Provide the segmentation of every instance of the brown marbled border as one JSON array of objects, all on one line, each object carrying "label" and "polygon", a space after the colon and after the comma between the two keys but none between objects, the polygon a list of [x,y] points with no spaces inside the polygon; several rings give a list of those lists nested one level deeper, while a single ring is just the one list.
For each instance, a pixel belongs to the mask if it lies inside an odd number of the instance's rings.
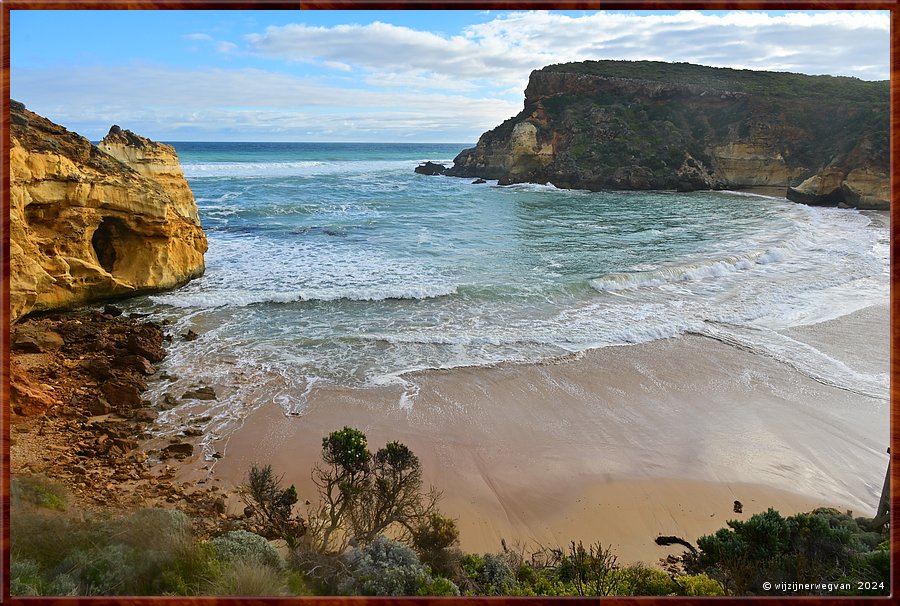
[{"label": "brown marbled border", "polygon": [[[892,201],[900,198],[900,111],[900,0],[797,0],[709,1],[703,0],[655,1],[615,0],[569,0],[565,1],[531,0],[311,0],[307,1],[261,0],[1,0],[0,56],[2,72],[0,163],[2,178],[2,213],[0,217],[0,266],[2,277],[0,284],[0,450],[0,504],[2,508],[2,533],[0,543],[0,603],[63,605],[80,603],[137,605],[182,604],[201,606],[225,604],[270,605],[286,603],[360,605],[425,605],[455,603],[488,605],[523,604],[539,606],[564,602],[636,605],[742,602],[776,604],[785,601],[827,605],[893,604],[893,597],[804,597],[691,598],[683,597],[543,598],[485,597],[469,598],[416,597],[402,598],[316,597],[292,598],[166,598],[162,597],[98,598],[10,598],[9,593],[9,363],[9,245],[9,215],[10,175],[7,167],[9,155],[10,29],[10,10],[91,9],[95,10],[274,9],[294,10],[359,9],[397,10],[402,9],[484,9],[497,10],[520,9],[591,10],[607,9],[644,10],[678,9],[821,10],[849,9],[891,10],[891,149]],[[900,278],[895,270],[895,262],[900,262],[900,211],[896,202],[891,209],[891,232],[890,325],[891,337],[890,388],[891,502],[896,503],[899,491],[895,461],[898,450],[898,428],[900,421],[900,344],[897,337],[900,324]],[[891,509],[891,588],[897,588],[900,577],[898,538],[895,529],[898,518]]]}]

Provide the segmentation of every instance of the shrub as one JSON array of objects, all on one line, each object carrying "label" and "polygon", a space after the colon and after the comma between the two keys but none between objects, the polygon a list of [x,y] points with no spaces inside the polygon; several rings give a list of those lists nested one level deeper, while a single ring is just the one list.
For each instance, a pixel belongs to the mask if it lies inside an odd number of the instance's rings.
[{"label": "shrub", "polygon": [[42,475],[11,477],[10,487],[11,501],[13,507],[26,505],[59,511],[65,511],[68,498],[65,487],[61,484]]},{"label": "shrub", "polygon": [[653,569],[639,565],[634,565],[617,571],[618,582],[617,595],[628,596],[664,596],[677,594],[679,588],[669,575],[660,570]]},{"label": "shrub", "polygon": [[131,549],[123,545],[105,545],[86,550],[72,551],[53,572],[54,577],[64,574],[70,575],[77,586],[78,595],[126,595],[140,593],[134,585],[134,573],[132,565],[136,559]]},{"label": "shrub", "polygon": [[415,553],[411,548],[380,535],[368,545],[351,549],[342,558],[348,570],[348,576],[341,581],[338,586],[339,593],[345,595],[393,596],[409,596],[417,594],[426,576],[426,569],[419,561]]},{"label": "shrub", "polygon": [[422,582],[417,592],[418,596],[460,596],[460,591],[457,585],[448,579],[443,577],[434,577],[436,578],[425,577]]},{"label": "shrub", "polygon": [[577,595],[586,596],[593,596],[616,595],[618,587],[618,566],[616,562],[617,557],[611,553],[610,548],[605,548],[599,543],[590,545],[586,549],[581,542],[576,544],[573,540],[570,544],[568,551],[562,555],[560,563],[557,569],[557,577],[564,583],[571,583],[576,591]]},{"label": "shrub", "polygon": [[505,557],[499,554],[485,554],[483,558],[483,565],[478,575],[477,580],[482,586],[484,592],[488,594],[499,595],[503,595],[509,592],[516,584],[514,572]]},{"label": "shrub", "polygon": [[[282,489],[270,466],[251,466],[245,490],[245,502],[254,510],[258,533],[267,538],[283,538],[291,551],[303,550],[327,554],[342,554],[352,541],[363,546],[386,532],[402,541],[412,543],[417,529],[428,529],[430,515],[436,512],[436,504],[440,496],[435,490],[423,491],[421,466],[418,457],[406,446],[398,442],[390,442],[373,455],[368,449],[366,435],[357,429],[345,427],[324,437],[322,445],[322,463],[315,466],[312,477],[319,494],[319,503],[310,504],[306,521],[293,514],[293,507],[298,499],[295,488]],[[432,530],[451,532],[455,531],[452,523]],[[432,536],[431,540],[444,540],[449,538]]]},{"label": "shrub", "polygon": [[172,560],[182,552],[189,549],[193,543],[191,522],[187,515],[177,509],[144,508],[127,515],[117,517],[98,525],[98,531],[106,534],[106,541],[126,545],[142,552],[140,565],[147,568],[153,561],[158,564]]},{"label": "shrub", "polygon": [[863,527],[848,514],[825,508],[784,518],[772,508],[764,513],[755,515],[745,522],[729,521],[728,528],[721,529],[711,536],[701,537],[698,541],[699,557],[686,559],[688,572],[708,572],[711,576],[720,577],[725,588],[739,594],[750,593],[773,594],[775,590],[767,590],[761,585],[765,580],[774,583],[785,581],[816,584],[825,579],[871,579],[873,575],[885,573],[885,591],[889,593],[887,567],[871,547],[878,544],[881,537]]},{"label": "shrub", "polygon": [[88,547],[99,539],[93,531],[83,524],[76,524],[67,517],[40,511],[17,511],[10,516],[10,555],[12,560],[29,559],[45,570],[52,568],[59,564],[71,550]]},{"label": "shrub", "polygon": [[262,536],[242,530],[228,531],[210,541],[219,559],[224,562],[256,562],[270,567],[276,570],[282,570],[284,566],[283,560],[273,546]]},{"label": "shrub", "polygon": [[223,571],[222,575],[206,586],[205,593],[209,595],[224,596],[283,596],[288,595],[288,587],[284,574],[263,563],[251,559],[246,561],[233,561]]},{"label": "shrub", "polygon": [[19,559],[10,562],[10,596],[72,596],[77,595],[78,587],[72,578],[65,573],[49,580],[45,580],[40,566],[31,560]]},{"label": "shrub", "polygon": [[202,595],[205,587],[209,586],[222,575],[222,567],[217,557],[215,549],[210,543],[194,544],[166,566],[160,574],[160,585],[162,593],[185,596],[192,595]]},{"label": "shrub", "polygon": [[677,582],[680,588],[680,594],[688,596],[721,596],[725,595],[722,585],[717,581],[704,574],[699,574],[695,575],[685,575],[677,577]]}]

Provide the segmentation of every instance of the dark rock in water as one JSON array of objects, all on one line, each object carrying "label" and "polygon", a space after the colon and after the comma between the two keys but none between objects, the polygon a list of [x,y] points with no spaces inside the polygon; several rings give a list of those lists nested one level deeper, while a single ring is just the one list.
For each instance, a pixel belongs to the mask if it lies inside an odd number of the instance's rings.
[{"label": "dark rock in water", "polygon": [[163,458],[173,457],[177,459],[182,459],[193,454],[194,446],[189,443],[174,443],[176,444],[171,444],[162,449],[161,453],[160,453]]},{"label": "dark rock in water", "polygon": [[116,367],[133,370],[144,375],[151,375],[157,371],[150,362],[144,357],[136,355],[127,355],[116,359]]},{"label": "dark rock in water", "polygon": [[163,396],[163,401],[159,405],[160,410],[169,410],[177,406],[178,406],[178,401],[173,395],[169,393],[165,393]]},{"label": "dark rock in water", "polygon": [[113,305],[106,305],[103,310],[104,314],[115,317],[119,316],[123,313],[121,309]]},{"label": "dark rock in water", "polygon": [[502,186],[506,186],[514,184],[513,183],[513,181],[508,177],[501,177],[498,181],[498,185]]},{"label": "dark rock in water", "polygon": [[444,165],[428,161],[423,164],[421,164],[414,169],[415,173],[433,176],[434,175],[441,175],[445,173],[447,169]]},{"label": "dark rock in water", "polygon": [[786,198],[794,202],[812,206],[835,206],[843,200],[843,195],[839,187],[830,192],[824,193],[811,192],[800,188],[788,187],[786,194]]},{"label": "dark rock in water", "polygon": [[142,408],[135,411],[133,418],[134,420],[142,422],[150,422],[155,421],[158,417],[158,412],[148,408]]},{"label": "dark rock in water", "polygon": [[162,334],[158,332],[143,331],[139,332],[135,331],[128,335],[127,344],[127,351],[131,354],[141,356],[152,362],[159,362],[165,357],[165,350],[161,347],[162,341]]},{"label": "dark rock in water", "polygon": [[684,181],[679,181],[676,187],[676,191],[681,192],[691,192],[696,191],[694,187],[691,183]]},{"label": "dark rock in water", "polygon": [[211,400],[218,399],[213,388],[208,386],[204,386],[196,389],[187,391],[182,395],[182,399]]},{"label": "dark rock in water", "polygon": [[192,330],[189,330],[181,335],[185,340],[190,341],[196,340],[199,336],[196,332]]},{"label": "dark rock in water", "polygon": [[472,184],[482,184],[486,183],[486,180],[481,178],[479,178],[472,182]]}]

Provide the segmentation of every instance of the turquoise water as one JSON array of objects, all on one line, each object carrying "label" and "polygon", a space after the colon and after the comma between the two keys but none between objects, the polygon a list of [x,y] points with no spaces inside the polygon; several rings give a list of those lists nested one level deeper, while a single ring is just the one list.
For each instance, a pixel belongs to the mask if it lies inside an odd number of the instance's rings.
[{"label": "turquoise water", "polygon": [[842,387],[880,396],[886,392],[887,375],[862,375],[780,334],[781,329],[831,318],[870,305],[888,302],[888,234],[884,219],[851,210],[808,208],[781,199],[729,192],[592,192],[559,190],[547,185],[472,184],[471,179],[415,175],[416,163],[430,159],[447,163],[466,145],[175,143],[209,240],[206,275],[177,291],[134,300],[132,308],[171,320],[179,333],[191,328],[202,336],[196,342],[173,342],[168,359],[191,380],[228,386],[222,402],[271,398],[291,413],[302,413],[306,395],[322,382],[356,387],[396,383],[409,386],[408,397],[416,393],[408,371],[519,361],[540,361],[593,348],[643,342],[695,332],[761,350],[815,376],[838,375]]}]

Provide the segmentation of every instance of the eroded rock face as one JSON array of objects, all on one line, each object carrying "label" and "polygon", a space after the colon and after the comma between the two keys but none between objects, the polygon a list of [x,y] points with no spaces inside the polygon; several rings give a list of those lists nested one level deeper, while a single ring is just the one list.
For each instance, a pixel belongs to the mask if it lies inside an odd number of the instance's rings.
[{"label": "eroded rock face", "polygon": [[203,274],[207,245],[193,197],[181,173],[174,149],[116,128],[103,140],[115,157],[93,146],[88,140],[28,110],[21,103],[11,102],[10,157],[10,309],[12,322],[29,312],[71,308],[93,301],[173,288]]},{"label": "eroded rock face", "polygon": [[652,62],[600,61],[549,66],[532,72],[525,94],[524,110],[480,137],[476,147],[460,152],[446,175],[497,179],[502,183],[549,182],[560,187],[592,189],[714,189],[762,186],[791,187],[797,198],[825,204],[841,204],[868,208],[887,207],[890,191],[888,173],[889,93],[888,82],[866,82],[854,79],[709,68],[695,65]]}]

